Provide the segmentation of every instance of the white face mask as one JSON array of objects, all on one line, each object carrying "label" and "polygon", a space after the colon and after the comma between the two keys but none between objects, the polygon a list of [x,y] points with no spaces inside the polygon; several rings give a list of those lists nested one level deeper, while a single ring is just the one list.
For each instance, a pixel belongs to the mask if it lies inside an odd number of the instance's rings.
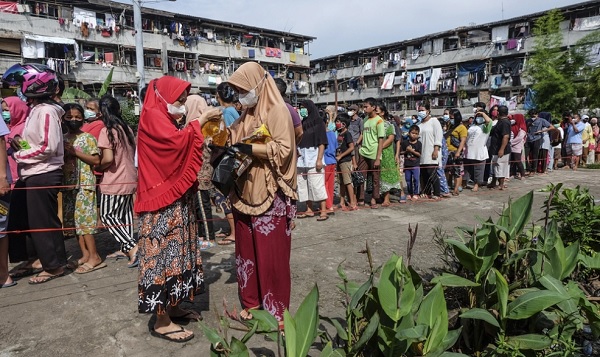
[{"label": "white face mask", "polygon": [[248,108],[252,108],[256,106],[258,102],[258,97],[255,92],[255,89],[253,89],[248,92],[244,94],[239,93],[239,101],[241,105]]},{"label": "white face mask", "polygon": [[186,107],[183,105],[182,105],[178,107],[172,104],[167,104],[167,109],[168,113],[174,117],[179,118],[183,117],[186,113]]},{"label": "white face mask", "polygon": [[348,116],[353,117],[355,113],[355,111],[349,111],[347,112]]}]

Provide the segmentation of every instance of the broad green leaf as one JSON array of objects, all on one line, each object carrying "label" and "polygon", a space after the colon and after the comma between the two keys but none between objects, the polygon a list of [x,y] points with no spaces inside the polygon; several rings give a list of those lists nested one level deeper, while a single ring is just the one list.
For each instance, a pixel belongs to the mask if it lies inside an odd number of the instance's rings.
[{"label": "broad green leaf", "polygon": [[492,271],[494,272],[496,280],[496,290],[498,299],[499,311],[502,318],[506,317],[507,311],[508,297],[509,289],[508,284],[506,280],[502,274],[496,269],[492,267]]},{"label": "broad green leaf", "polygon": [[90,95],[84,91],[77,88],[71,87],[65,89],[61,98],[65,101],[73,100],[78,99],[91,99]]},{"label": "broad green leaf", "polygon": [[199,323],[202,329],[204,334],[209,341],[214,346],[218,344],[225,345],[223,346],[228,346],[228,345],[225,340],[221,337],[215,329],[211,328],[205,323],[201,321]]},{"label": "broad green leaf", "polygon": [[254,320],[258,321],[257,332],[264,333],[273,331],[277,331],[278,327],[278,323],[276,319],[269,312],[265,310],[250,310]]},{"label": "broad green leaf", "polygon": [[427,325],[418,325],[408,329],[404,329],[398,330],[395,336],[397,339],[404,340],[408,340],[421,341],[425,340],[427,334],[429,329]]},{"label": "broad green leaf", "polygon": [[509,202],[508,206],[503,212],[497,224],[507,230],[512,239],[516,238],[523,230],[529,221],[531,216],[533,201],[533,190],[513,202]]},{"label": "broad green leaf", "polygon": [[[380,324],[377,333],[378,337],[377,342],[380,351],[385,351],[384,356],[388,357],[403,356],[409,349],[412,343],[408,340],[402,340],[398,339],[395,335],[396,331],[389,327]],[[405,330],[406,328],[399,327],[395,330]],[[405,320],[410,320],[408,319],[402,319]]]},{"label": "broad green leaf", "polygon": [[594,257],[583,254],[579,254],[579,260],[586,268],[591,269],[600,269],[600,254],[596,254]]},{"label": "broad green leaf", "polygon": [[[319,292],[316,284],[299,306],[295,316],[296,338],[295,342],[298,356],[306,356],[318,333],[318,329],[319,317],[318,308]],[[286,333],[286,345],[292,342],[287,337],[287,330]]]},{"label": "broad green leaf", "polygon": [[515,347],[519,349],[528,350],[543,350],[551,346],[552,340],[548,337],[544,335],[538,334],[524,334],[526,335],[511,336],[506,338],[506,342],[510,345]]},{"label": "broad green leaf", "polygon": [[341,349],[333,349],[332,343],[330,340],[322,351],[320,355],[320,357],[345,357],[346,353]]},{"label": "broad green leaf", "polygon": [[528,293],[519,297],[510,303],[508,306],[507,318],[515,320],[528,318],[541,311],[560,302],[564,301],[570,298],[569,296],[564,296],[555,292],[544,290],[538,291]]},{"label": "broad green leaf", "polygon": [[[420,308],[419,315],[417,321],[418,324],[427,324],[431,329],[424,346],[424,354],[436,349],[446,336],[448,332],[448,314],[442,286],[438,283],[426,296]],[[427,310],[424,316],[425,321],[421,320],[423,309]]]},{"label": "broad green leaf", "polygon": [[445,242],[452,246],[455,254],[458,259],[463,266],[468,270],[474,273],[477,273],[483,262],[481,258],[477,257],[469,247],[468,247],[462,242],[455,240],[449,239]]},{"label": "broad green leaf", "polygon": [[425,297],[422,302],[419,308],[417,320],[417,325],[421,324],[432,328],[435,322],[442,311],[442,309],[447,312],[446,307],[446,303],[444,299],[443,290],[441,285],[437,284]]},{"label": "broad green leaf", "polygon": [[433,350],[427,355],[433,357],[438,357],[442,355],[447,350],[454,346],[461,335],[463,328],[461,327],[458,329],[449,331],[444,339],[441,344],[438,345],[436,349]]},{"label": "broad green leaf", "polygon": [[[477,233],[477,238],[483,246],[476,250],[478,256],[482,258],[482,264],[479,270],[476,275],[475,280],[477,282],[479,282],[481,277],[487,274],[488,269],[493,266],[493,264],[499,253],[499,248],[500,244],[498,234],[497,227],[489,225],[489,228],[481,230]],[[478,237],[482,234],[485,234],[485,237]]]},{"label": "broad green leaf", "polygon": [[441,276],[437,276],[431,280],[431,284],[440,284],[447,287],[475,287],[480,286],[480,284],[459,276],[447,273],[443,273]]},{"label": "broad green leaf", "polygon": [[231,350],[231,352],[229,356],[234,357],[249,357],[249,352],[247,346],[242,342],[234,337],[232,337],[230,346]]},{"label": "broad green leaf", "polygon": [[484,309],[478,308],[473,308],[461,314],[460,317],[462,319],[473,319],[480,320],[484,321],[493,326],[500,328],[500,325],[494,316],[488,311]]},{"label": "broad green leaf", "polygon": [[98,94],[98,97],[102,97],[105,93],[106,94],[112,81],[113,71],[114,71],[114,67],[112,67],[103,84]]},{"label": "broad green leaf", "polygon": [[251,320],[252,326],[253,326],[250,331],[249,331],[242,337],[241,342],[245,344],[251,337],[255,334],[259,324],[258,321],[254,320]]},{"label": "broad green leaf", "polygon": [[398,303],[399,285],[396,272],[397,268],[397,263],[401,260],[397,255],[393,254],[391,258],[385,263],[382,269],[378,285],[377,286],[377,292],[381,306],[386,315],[395,322],[396,322],[401,318]]},{"label": "broad green leaf", "polygon": [[330,318],[322,316],[320,316],[320,319],[328,322],[333,325],[336,329],[339,338],[345,341],[349,340],[348,339],[348,335],[346,331],[338,320],[334,318]]},{"label": "broad green leaf", "polygon": [[417,294],[416,288],[413,282],[412,273],[404,264],[400,265],[400,269],[396,271],[398,278],[401,279],[401,289],[398,303],[399,311],[399,316],[403,317],[409,314],[412,310],[413,305],[415,301]]},{"label": "broad green leaf", "polygon": [[373,284],[373,275],[371,274],[368,280],[360,286],[352,296],[352,298],[350,304],[350,309],[352,310],[356,309],[356,308],[361,300],[365,297],[366,292],[370,290],[372,288]]},{"label": "broad green leaf", "polygon": [[522,262],[521,261],[530,250],[531,249],[522,249],[512,254],[508,260],[502,265],[507,266],[514,264]]},{"label": "broad green leaf", "polygon": [[579,241],[573,243],[569,246],[565,248],[565,262],[561,276],[560,280],[566,279],[571,275],[577,266],[578,260],[578,256],[580,248]]},{"label": "broad green leaf", "polygon": [[441,354],[440,357],[470,357],[470,356],[465,354],[452,352],[445,352]]},{"label": "broad green leaf", "polygon": [[539,283],[545,288],[550,291],[553,291],[563,296],[569,296],[569,298],[564,301],[557,304],[557,305],[565,314],[569,315],[573,315],[578,314],[578,309],[576,304],[573,298],[571,298],[568,292],[565,288],[562,282],[550,276],[544,276],[539,279]]},{"label": "broad green leaf", "polygon": [[[361,350],[374,335],[377,331],[379,326],[379,314],[376,312],[369,321],[368,325],[362,333],[358,341],[353,345],[352,352],[357,352]],[[301,355],[305,356],[306,354]]]},{"label": "broad green leaf", "polygon": [[284,329],[286,342],[285,345],[286,355],[289,356],[302,356],[297,353],[297,340],[296,327],[296,323],[291,315],[287,309],[284,312]]}]

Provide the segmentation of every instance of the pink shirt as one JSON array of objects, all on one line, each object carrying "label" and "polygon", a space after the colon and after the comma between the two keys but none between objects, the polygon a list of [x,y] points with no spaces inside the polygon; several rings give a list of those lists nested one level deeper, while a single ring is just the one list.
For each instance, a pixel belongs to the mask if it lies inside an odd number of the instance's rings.
[{"label": "pink shirt", "polygon": [[115,142],[114,148],[110,143],[106,128],[102,128],[98,140],[98,147],[101,149],[112,149],[114,158],[113,162],[110,167],[105,170],[100,183],[100,192],[104,194],[113,195],[126,195],[135,193],[137,185],[137,172],[134,163],[135,147],[130,145],[126,138],[124,141],[120,141],[117,129],[112,129]]}]

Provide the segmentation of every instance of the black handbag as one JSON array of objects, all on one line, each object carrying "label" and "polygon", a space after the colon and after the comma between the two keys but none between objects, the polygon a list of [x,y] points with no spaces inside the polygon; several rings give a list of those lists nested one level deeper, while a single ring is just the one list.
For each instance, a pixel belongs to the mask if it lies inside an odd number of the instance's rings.
[{"label": "black handbag", "polygon": [[228,196],[235,183],[236,178],[234,171],[239,164],[236,155],[237,150],[232,147],[228,148],[218,147],[212,147],[211,157],[210,162],[214,169],[212,174],[211,181],[216,188],[225,196]]}]

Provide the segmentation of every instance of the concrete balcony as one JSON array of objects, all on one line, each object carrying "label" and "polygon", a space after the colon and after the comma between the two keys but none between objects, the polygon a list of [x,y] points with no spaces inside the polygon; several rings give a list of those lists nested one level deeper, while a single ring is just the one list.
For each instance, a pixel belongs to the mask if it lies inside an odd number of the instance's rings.
[{"label": "concrete balcony", "polygon": [[[505,57],[524,56],[533,50],[535,42],[533,37],[524,38],[522,47],[519,52],[517,49],[507,50],[505,45],[500,49],[491,44],[489,44],[473,47],[447,51],[437,55],[424,54],[414,60],[407,58],[407,69],[401,68],[399,64],[392,67],[387,67],[380,63],[377,64],[374,69],[365,70],[363,66],[359,66],[337,69],[337,76],[339,82],[354,77],[380,75],[394,71],[399,72],[406,70],[411,71],[423,70],[424,69],[450,66],[465,62],[492,60]],[[563,46],[570,46],[575,44],[584,37],[593,31],[563,31]],[[317,83],[328,80],[332,81],[331,70],[324,71],[312,74],[311,83]]]},{"label": "concrete balcony", "polygon": [[[310,56],[297,54],[295,62],[291,62],[289,58],[295,54],[283,52],[281,58],[271,57],[266,56],[264,48],[253,48],[241,46],[239,50],[234,45],[204,41],[195,41],[188,47],[181,46],[178,40],[170,38],[166,35],[144,32],[144,49],[161,50],[165,49],[170,52],[197,54],[202,56],[244,61],[251,60],[272,64],[290,65],[310,67]],[[83,37],[80,28],[71,23],[61,26],[56,19],[48,19],[19,14],[0,13],[0,21],[4,28],[16,33],[27,33],[45,36],[52,36],[73,39],[81,43],[114,46],[120,45],[131,49],[135,48],[135,38],[130,30],[122,30],[118,35],[114,33],[109,37],[104,37],[94,29],[89,29],[89,37]],[[246,54],[248,49],[255,49],[255,58],[249,59]]]}]

